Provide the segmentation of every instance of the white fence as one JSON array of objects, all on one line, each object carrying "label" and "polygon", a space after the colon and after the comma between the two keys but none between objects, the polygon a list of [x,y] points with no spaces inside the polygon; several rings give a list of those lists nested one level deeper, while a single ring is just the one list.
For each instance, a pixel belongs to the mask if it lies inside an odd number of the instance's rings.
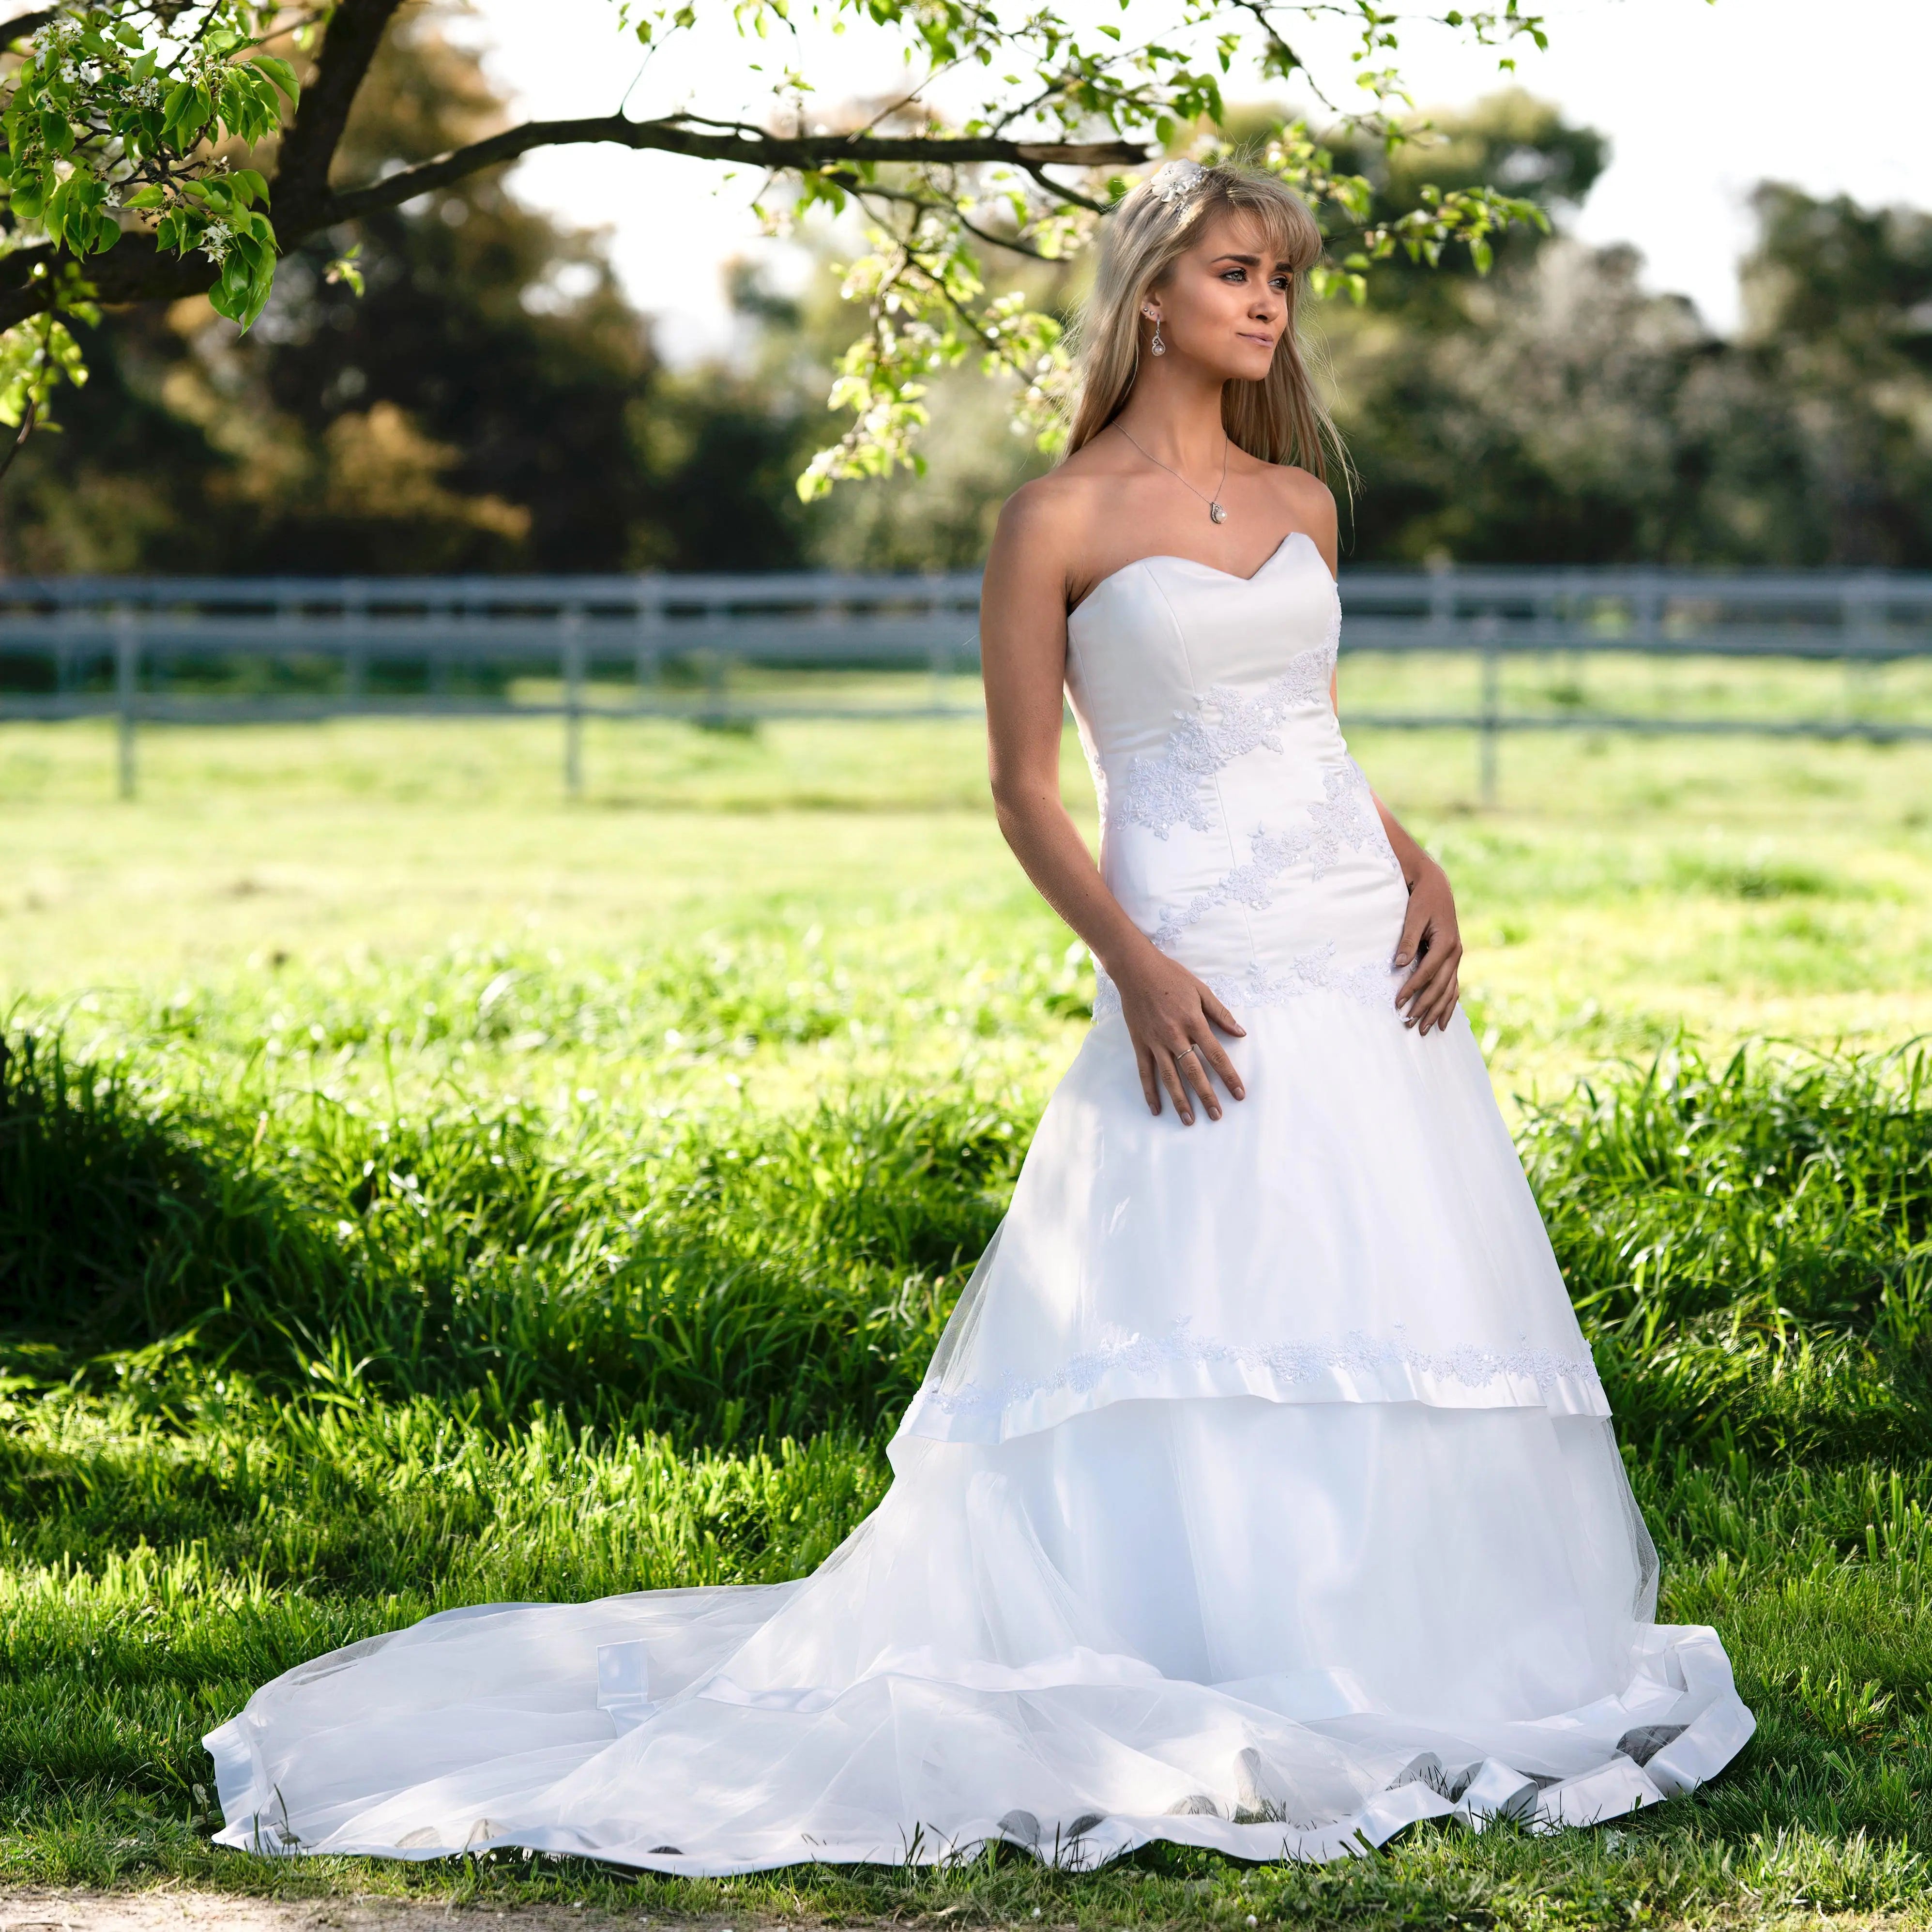
[{"label": "white fence", "polygon": [[[977,573],[914,577],[827,574],[386,579],[88,579],[0,580],[0,720],[111,716],[118,721],[121,790],[134,792],[136,728],[148,723],[311,720],[347,715],[554,716],[563,720],[565,784],[581,788],[583,722],[589,716],[668,716],[710,724],[778,716],[908,716],[972,713],[978,704],[961,676],[977,670]],[[1515,654],[1607,652],[1839,660],[1870,664],[1932,655],[1932,574],[1708,572],[1664,569],[1465,568],[1420,572],[1360,568],[1343,573],[1344,651],[1471,653],[1481,665],[1474,706],[1456,712],[1350,711],[1354,725],[1474,730],[1483,744],[1485,794],[1492,789],[1496,742],[1509,730],[1744,732],[1889,740],[1932,737],[1932,722],[1877,717],[1676,717],[1570,710],[1511,712],[1503,703],[1502,668]]]}]

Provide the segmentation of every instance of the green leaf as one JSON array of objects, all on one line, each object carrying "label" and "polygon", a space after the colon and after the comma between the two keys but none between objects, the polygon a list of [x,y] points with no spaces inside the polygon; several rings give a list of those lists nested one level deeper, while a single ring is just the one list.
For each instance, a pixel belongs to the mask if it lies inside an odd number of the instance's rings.
[{"label": "green leaf", "polygon": [[263,71],[293,106],[298,104],[300,89],[295,69],[287,60],[275,56],[257,54],[248,64]]}]

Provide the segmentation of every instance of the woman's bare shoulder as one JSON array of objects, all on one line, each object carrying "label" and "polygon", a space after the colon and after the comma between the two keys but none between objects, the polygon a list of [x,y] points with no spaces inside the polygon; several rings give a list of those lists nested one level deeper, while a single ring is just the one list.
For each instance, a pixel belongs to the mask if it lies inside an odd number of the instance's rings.
[{"label": "woman's bare shoulder", "polygon": [[1052,560],[1064,568],[1084,552],[1104,512],[1104,470],[1079,464],[1078,458],[1021,486],[1007,498],[1000,513],[994,544],[994,556],[1012,562]]},{"label": "woman's bare shoulder", "polygon": [[1272,491],[1283,512],[1306,526],[1323,521],[1333,526],[1337,514],[1334,496],[1328,485],[1309,470],[1291,464],[1273,462],[1242,452],[1242,466],[1247,473],[1262,480],[1264,487]]}]

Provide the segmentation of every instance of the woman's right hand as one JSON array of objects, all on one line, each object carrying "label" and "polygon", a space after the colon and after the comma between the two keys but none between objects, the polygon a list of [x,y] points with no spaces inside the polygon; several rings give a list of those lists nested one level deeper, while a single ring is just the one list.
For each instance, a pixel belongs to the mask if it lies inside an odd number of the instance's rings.
[{"label": "woman's right hand", "polygon": [[1159,1114],[1162,1089],[1168,1094],[1183,1124],[1192,1124],[1196,1096],[1211,1119],[1220,1119],[1222,1108],[1210,1070],[1237,1101],[1244,1097],[1244,1084],[1214,1029],[1239,1037],[1246,1031],[1210,989],[1191,971],[1149,945],[1141,956],[1114,977],[1134,1048],[1142,1088],[1151,1112]]}]

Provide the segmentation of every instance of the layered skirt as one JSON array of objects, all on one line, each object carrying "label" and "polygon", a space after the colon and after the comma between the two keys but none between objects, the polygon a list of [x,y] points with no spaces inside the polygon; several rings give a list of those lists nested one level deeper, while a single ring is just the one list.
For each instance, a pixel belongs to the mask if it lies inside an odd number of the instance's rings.
[{"label": "layered skirt", "polygon": [[1148,1114],[1118,1013],[1100,1018],[1046,1111],[1007,1213],[890,1449],[895,1480],[881,1504],[814,1575],[788,1584],[646,1592],[579,1605],[479,1605],[352,1646],[278,1678],[211,1736],[228,1844],[272,1854],[325,1852],[424,1858],[512,1845],[695,1875],[812,1861],[923,1862],[974,1855],[994,1839],[1078,1867],[1160,1838],[1262,1859],[1347,1856],[1429,1816],[1584,1825],[1690,1789],[1726,1763],[1754,1729],[1714,1630],[1654,1623],[1657,1562],[1616,1444],[1608,1407],[1465,1020],[1425,1040],[1403,1029],[1386,1001],[1314,984],[1304,997],[1252,1007],[1232,1050],[1250,1091],[1216,1123]]}]

